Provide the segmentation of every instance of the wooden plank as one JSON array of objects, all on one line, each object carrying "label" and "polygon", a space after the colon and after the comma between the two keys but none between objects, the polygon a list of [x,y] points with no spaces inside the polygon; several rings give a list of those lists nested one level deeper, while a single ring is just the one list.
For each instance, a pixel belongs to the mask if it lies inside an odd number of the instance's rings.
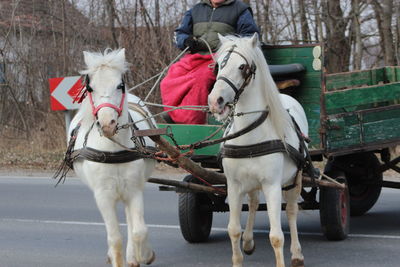
[{"label": "wooden plank", "polygon": [[344,89],[363,86],[371,86],[376,84],[382,82],[382,83],[387,82],[385,74],[385,68],[379,68],[381,69],[376,69],[360,71],[342,73],[332,74],[326,74],[326,87],[328,91],[332,91],[340,89]]},{"label": "wooden plank", "polygon": [[314,47],[296,47],[294,48],[280,48],[264,49],[263,51],[266,58],[298,58],[300,57],[313,58],[313,56],[312,52]]},{"label": "wooden plank", "polygon": [[400,66],[389,66],[391,67],[386,67],[375,69],[359,71],[347,72],[343,73],[327,74],[326,77],[326,87],[328,91],[332,91],[336,90],[345,89],[364,86],[371,86],[386,83],[392,83],[400,81],[400,76],[397,74],[400,73]]},{"label": "wooden plank", "polygon": [[400,117],[396,118],[388,119],[385,120],[366,123],[363,125],[364,131],[364,139],[365,143],[376,143],[380,141],[385,141],[393,139],[397,139],[400,138]]},{"label": "wooden plank", "polygon": [[327,151],[344,149],[345,150],[351,148],[360,148],[373,145],[378,148],[380,143],[386,144],[400,139],[400,106],[393,106],[386,109],[374,109],[362,111],[356,113],[342,114],[339,116],[329,116],[327,122]]},{"label": "wooden plank", "polygon": [[398,66],[389,66],[384,68],[385,72],[385,75],[388,82],[399,82],[400,80],[400,67]]},{"label": "wooden plank", "polygon": [[336,113],[338,109],[343,112],[348,111],[348,108],[357,108],[357,106],[372,104],[377,104],[381,102],[399,100],[400,98],[400,83],[392,83],[376,86],[364,87],[352,89],[342,90],[344,91],[326,92],[325,97],[326,109],[328,114],[332,114]]}]

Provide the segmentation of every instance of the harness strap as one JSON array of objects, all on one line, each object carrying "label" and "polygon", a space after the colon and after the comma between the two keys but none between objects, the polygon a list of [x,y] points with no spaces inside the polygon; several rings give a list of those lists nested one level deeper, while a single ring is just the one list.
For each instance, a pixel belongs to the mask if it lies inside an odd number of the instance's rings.
[{"label": "harness strap", "polygon": [[[249,158],[262,156],[280,152],[288,154],[291,159],[295,162],[297,166],[299,171],[305,163],[305,159],[303,154],[289,144],[284,144],[281,140],[277,139],[278,140],[271,140],[251,145],[244,146],[232,145],[226,145],[222,146],[220,153],[221,157],[230,158]],[[281,189],[286,191],[290,190],[296,187],[296,178],[293,183]]]},{"label": "harness strap", "polygon": [[223,76],[219,76],[217,80],[221,80],[225,81],[234,91],[236,95],[237,94],[239,93],[239,89],[237,89],[237,87],[227,78]]},{"label": "harness strap", "polygon": [[267,119],[269,113],[269,109],[263,111],[258,119],[246,127],[234,133],[218,139],[212,140],[208,140],[206,141],[193,144],[191,148],[196,149],[197,149],[212,145],[227,141],[233,139],[249,132],[256,128],[260,125]]},{"label": "harness strap", "polygon": [[153,147],[146,147],[146,153],[133,148],[129,151],[126,150],[114,152],[109,152],[97,150],[89,147],[79,149],[72,152],[71,157],[72,161],[80,159],[84,159],[95,162],[112,164],[115,163],[124,163],[138,160],[144,158],[152,158],[152,152],[158,151]]},{"label": "harness strap", "polygon": [[284,144],[281,140],[277,139],[275,140],[270,140],[263,142],[255,144],[243,146],[233,145],[225,145],[222,147],[220,152],[222,157],[229,158],[251,158],[281,152],[288,153],[289,157],[295,162],[297,166],[304,164],[304,157],[299,151],[289,144]]}]

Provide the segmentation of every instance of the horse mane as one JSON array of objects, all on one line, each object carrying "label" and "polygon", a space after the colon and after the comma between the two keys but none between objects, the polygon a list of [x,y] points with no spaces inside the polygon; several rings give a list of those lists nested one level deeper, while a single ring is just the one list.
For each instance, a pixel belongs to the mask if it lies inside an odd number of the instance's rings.
[{"label": "horse mane", "polygon": [[[126,72],[129,68],[129,63],[121,57],[117,56],[121,49],[113,50],[107,47],[103,53],[99,52],[90,52],[86,51],[87,55],[86,60],[86,69],[79,72],[82,75],[91,75],[100,70],[110,68],[115,69],[121,73],[121,75]],[[79,110],[74,118],[82,123],[86,122],[91,123],[94,121],[93,116],[91,116],[91,107],[87,96],[83,101],[79,109]]]},{"label": "horse mane", "polygon": [[265,99],[269,109],[269,117],[273,126],[274,127],[279,138],[285,143],[285,136],[287,132],[292,124],[292,122],[288,113],[282,105],[278,89],[270,73],[267,62],[259,44],[254,48],[249,40],[253,37],[224,36],[229,40],[224,42],[223,42],[217,52],[217,57],[220,57],[222,53],[234,45],[235,45],[242,55],[243,54],[250,64],[253,62],[256,64],[256,79],[260,79],[260,84],[265,86],[261,89],[264,99]]},{"label": "horse mane", "polygon": [[89,59],[87,63],[87,69],[79,72],[83,75],[96,73],[100,68],[112,68],[118,70],[122,74],[126,72],[129,68],[129,64],[125,60],[121,60],[121,58],[116,55],[122,50],[120,49],[112,50],[108,47],[103,53],[99,52],[85,52],[90,55]]}]

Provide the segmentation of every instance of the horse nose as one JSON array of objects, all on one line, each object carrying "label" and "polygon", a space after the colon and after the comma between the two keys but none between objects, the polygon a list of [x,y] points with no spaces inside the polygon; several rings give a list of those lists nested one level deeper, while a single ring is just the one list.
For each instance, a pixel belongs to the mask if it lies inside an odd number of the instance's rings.
[{"label": "horse nose", "polygon": [[110,125],[112,125],[116,124],[116,120],[112,119],[110,123]]},{"label": "horse nose", "polygon": [[218,105],[222,105],[224,103],[224,99],[221,95],[220,97],[218,97],[217,101]]}]

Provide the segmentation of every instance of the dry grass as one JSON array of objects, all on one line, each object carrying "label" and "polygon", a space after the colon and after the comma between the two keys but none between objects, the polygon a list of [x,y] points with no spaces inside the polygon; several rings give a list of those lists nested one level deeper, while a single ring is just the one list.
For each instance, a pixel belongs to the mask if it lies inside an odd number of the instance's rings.
[{"label": "dry grass", "polygon": [[24,133],[10,128],[6,128],[1,131],[0,146],[0,168],[13,169],[26,169],[49,170],[55,169],[60,163],[66,148],[66,140],[64,124],[55,113],[48,115],[39,123],[32,127],[29,134]]}]

